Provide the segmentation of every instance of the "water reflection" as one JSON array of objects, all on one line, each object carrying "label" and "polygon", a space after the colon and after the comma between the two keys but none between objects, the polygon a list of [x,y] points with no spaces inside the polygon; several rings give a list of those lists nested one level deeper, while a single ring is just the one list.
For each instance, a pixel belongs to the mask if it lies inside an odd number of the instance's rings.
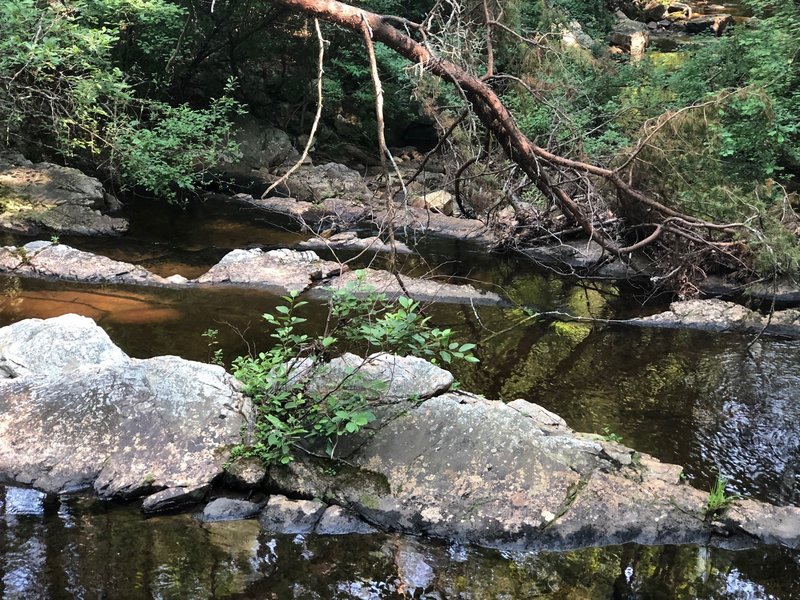
[{"label": "water reflection", "polygon": [[0,489],[4,507],[13,505],[30,512],[20,514],[2,510],[0,525],[0,598],[51,599],[55,598],[194,599],[212,598],[267,599],[396,598],[522,599],[533,598],[796,598],[800,592],[800,554],[773,548],[734,552],[687,546],[642,547],[634,545],[590,549],[566,553],[507,554],[400,536],[380,535],[333,537],[263,535],[256,521],[202,524],[190,514],[144,519],[136,508],[102,504],[82,498],[44,499],[27,490]]},{"label": "water reflection", "polygon": [[[764,337],[752,345],[750,336],[536,321],[520,308],[505,309],[441,305],[427,309],[437,326],[454,328],[460,340],[478,341],[480,364],[453,367],[463,388],[504,400],[526,398],[560,414],[576,430],[601,433],[605,428],[623,437],[625,443],[665,461],[686,465],[688,477],[706,490],[719,473],[728,476],[736,492],[777,503],[800,503],[800,402],[800,341]],[[138,358],[170,353],[196,360],[209,360],[211,354],[201,333],[208,328],[217,328],[226,359],[269,346],[271,339],[260,315],[273,309],[280,300],[263,292],[235,289],[177,290],[79,285],[5,277],[0,280],[7,294],[0,296],[0,326],[29,317],[45,318],[74,311],[94,318],[125,351]],[[563,281],[529,276],[524,286],[518,278],[517,292],[544,308],[604,318],[625,314],[628,308],[601,290],[574,287]],[[322,327],[325,311],[313,302],[305,308],[306,331],[313,334]]]},{"label": "water reflection", "polygon": [[541,324],[507,332],[489,349],[481,347],[482,368],[458,372],[467,389],[480,389],[492,397],[507,399],[526,398],[560,414],[576,430],[601,433],[605,428],[623,437],[626,444],[662,459],[686,466],[686,474],[706,490],[719,473],[728,477],[735,492],[781,504],[800,502],[800,404],[797,400],[800,387],[800,341],[763,338],[749,348],[750,336],[609,327],[590,329],[583,325],[555,326]]}]

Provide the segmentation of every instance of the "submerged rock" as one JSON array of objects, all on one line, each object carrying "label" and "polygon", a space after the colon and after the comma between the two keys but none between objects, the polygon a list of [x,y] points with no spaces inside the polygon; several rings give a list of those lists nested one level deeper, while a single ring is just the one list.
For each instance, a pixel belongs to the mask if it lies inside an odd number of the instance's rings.
[{"label": "submerged rock", "polygon": [[371,269],[365,269],[353,272],[347,272],[315,288],[315,293],[329,294],[333,291],[348,287],[357,295],[364,294],[374,291],[382,294],[391,299],[406,295],[417,301],[463,304],[472,304],[496,306],[508,303],[496,293],[477,289],[469,284],[453,284],[431,279],[418,278],[401,275],[402,286],[396,276],[389,272]]},{"label": "submerged rock", "polygon": [[681,301],[672,303],[669,310],[655,315],[630,320],[625,323],[636,325],[667,328],[686,328],[713,331],[753,333],[763,332],[773,334],[800,336],[800,309],[788,309],[774,312],[770,315],[765,315],[735,303],[715,299]]},{"label": "submerged rock", "polygon": [[32,163],[17,153],[0,153],[0,228],[22,233],[33,234],[43,231],[84,235],[115,235],[127,231],[128,224],[125,219],[107,216],[100,212],[113,210],[117,204],[116,199],[104,192],[102,185],[96,178],[90,177],[75,169],[48,163]]},{"label": "submerged rock", "polygon": [[242,427],[247,425],[251,409],[250,401],[238,392],[230,376],[220,367],[164,356],[145,360],[131,359],[112,343],[104,331],[84,316],[68,315],[47,320],[29,319],[0,329],[0,398],[0,479],[32,486],[47,492],[66,492],[91,487],[103,498],[129,499],[154,494],[145,500],[145,511],[167,510],[200,499],[212,480],[222,473],[228,449],[240,441]]}]

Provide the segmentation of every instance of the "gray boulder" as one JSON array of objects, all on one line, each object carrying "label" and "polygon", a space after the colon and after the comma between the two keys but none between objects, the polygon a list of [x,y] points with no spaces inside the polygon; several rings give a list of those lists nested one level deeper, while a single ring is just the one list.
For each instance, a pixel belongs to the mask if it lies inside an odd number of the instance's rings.
[{"label": "gray boulder", "polygon": [[[287,180],[276,188],[275,193],[293,197],[299,200],[315,203],[319,203],[329,198],[342,198],[346,200],[362,203],[369,201],[373,196],[367,187],[364,178],[357,172],[341,164],[331,162],[321,165],[304,165],[291,174]],[[272,183],[278,180],[278,175],[267,178],[267,183]]]},{"label": "gray boulder", "polygon": [[614,46],[635,57],[643,55],[649,43],[650,39],[647,26],[643,23],[626,18],[620,17],[615,25],[609,37],[609,43]]},{"label": "gray boulder", "polygon": [[751,542],[753,538],[796,547],[800,542],[800,509],[743,502],[712,524],[704,513],[708,494],[680,482],[681,467],[665,464],[616,443],[573,432],[543,410],[525,410],[467,394],[445,393],[382,420],[345,455],[348,467],[333,472],[326,461],[303,455],[289,465],[269,472],[274,486],[294,493],[322,498],[349,508],[379,527],[486,546],[513,549],[559,549],[632,542],[651,544],[709,543],[728,546]]},{"label": "gray boulder", "polygon": [[117,200],[104,192],[102,185],[96,178],[90,177],[75,169],[48,163],[32,163],[17,153],[0,153],[0,228],[27,234],[34,234],[44,231],[57,233],[87,235],[116,235],[126,231],[129,225],[125,219],[111,217],[100,212],[114,210]]},{"label": "gray boulder", "polygon": [[266,506],[259,517],[259,521],[263,530],[268,533],[285,534],[299,534],[313,532],[326,509],[327,505],[319,501],[301,500],[291,500],[281,495],[275,495],[270,497]]},{"label": "gray boulder", "polygon": [[251,115],[245,115],[238,118],[234,125],[234,140],[239,144],[240,157],[228,160],[220,165],[220,169],[229,175],[246,177],[255,176],[262,177],[269,174],[270,170],[285,164],[293,164],[300,156],[288,135],[283,131],[263,123]]},{"label": "gray boulder", "polygon": [[629,320],[627,324],[651,327],[670,328],[685,328],[728,332],[755,333],[763,331],[767,333],[795,336],[800,336],[800,309],[788,309],[774,312],[771,316],[762,314],[735,303],[716,299],[697,300],[690,300],[671,303],[669,310],[655,315]]},{"label": "gray boulder", "polygon": [[0,329],[0,399],[0,479],[32,486],[47,492],[64,492],[92,487],[102,498],[128,499],[156,494],[145,500],[144,510],[157,512],[201,499],[211,481],[222,473],[228,449],[239,442],[252,410],[249,400],[239,393],[229,375],[220,367],[165,356],[144,360],[131,359],[112,343],[105,332],[84,316],[68,315],[48,320],[30,319]]},{"label": "gray boulder", "polygon": [[223,257],[221,261],[196,280],[199,284],[231,284],[252,287],[265,287],[279,289],[283,291],[304,291],[310,287],[314,281],[337,274],[347,267],[337,263],[323,260],[313,251],[298,251],[285,249],[273,250],[265,252],[259,249],[233,250]]},{"label": "gray boulder", "polygon": [[347,352],[324,365],[318,366],[316,370],[309,374],[307,388],[309,392],[318,396],[323,396],[341,387],[343,381],[348,390],[354,391],[358,389],[374,400],[380,399],[383,404],[395,404],[410,400],[422,400],[448,390],[455,381],[451,373],[421,358],[410,356],[403,357],[384,353],[377,353],[365,358]]},{"label": "gray boulder", "polygon": [[173,283],[154,274],[142,267],[86,252],[81,251],[66,245],[43,241],[34,241],[19,247],[0,247],[0,271],[28,277],[48,277],[69,280],[98,283],[123,284],[165,285]]},{"label": "gray boulder", "polygon": [[247,519],[256,517],[262,508],[261,504],[256,503],[244,500],[228,498],[216,498],[206,505],[202,513],[201,518],[204,522],[215,522]]}]

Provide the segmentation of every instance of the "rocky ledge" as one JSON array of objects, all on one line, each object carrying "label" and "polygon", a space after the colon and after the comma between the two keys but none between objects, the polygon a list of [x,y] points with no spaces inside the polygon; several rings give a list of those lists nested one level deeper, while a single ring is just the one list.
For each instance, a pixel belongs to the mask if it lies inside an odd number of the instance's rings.
[{"label": "rocky ledge", "polygon": [[104,192],[102,185],[96,178],[90,177],[75,169],[48,163],[33,163],[15,152],[0,153],[0,228],[26,234],[36,234],[44,231],[65,234],[92,235],[113,235],[125,232],[129,226],[126,220],[102,214],[120,207],[116,198]]},{"label": "rocky ledge", "polygon": [[[268,475],[272,487],[291,495],[317,498],[348,508],[378,528],[507,549],[562,549],[633,542],[649,544],[711,544],[733,547],[758,541],[800,547],[800,508],[776,507],[740,499],[719,518],[706,514],[707,494],[681,482],[681,466],[667,464],[596,435],[573,432],[559,416],[522,399],[506,404],[467,393],[446,391],[449,373],[420,360],[418,365],[396,357],[376,357],[369,377],[387,380],[390,410],[385,410],[373,429],[341,445],[340,461],[329,461],[307,454],[285,467],[273,468]],[[338,377],[315,376],[312,380],[320,387],[341,385]],[[427,400],[412,402],[397,399],[409,396]]]},{"label": "rocky ledge", "polygon": [[353,227],[359,224],[370,223],[382,228],[391,221],[398,233],[410,237],[428,234],[444,238],[453,238],[474,242],[491,248],[497,246],[498,240],[491,228],[479,220],[446,215],[423,207],[406,206],[398,205],[395,214],[390,218],[384,206],[370,206],[361,202],[336,198],[327,198],[320,202],[312,202],[291,197],[270,197],[262,199],[256,199],[246,194],[240,194],[235,197],[237,201],[271,212],[294,218],[306,226],[332,224],[345,229]]},{"label": "rocky ledge", "polygon": [[655,315],[626,321],[629,324],[649,327],[697,329],[711,331],[747,333],[763,333],[796,337],[800,336],[800,309],[790,309],[775,311],[771,314],[763,314],[738,304],[717,299],[680,301],[672,303],[669,310]]},{"label": "rocky ledge", "polygon": [[348,354],[306,374],[309,385],[320,391],[344,385],[355,363],[363,365],[365,377],[384,381],[378,419],[369,430],[340,442],[336,461],[301,452],[292,464],[268,471],[248,461],[237,463],[222,477],[222,468],[230,448],[251,422],[252,407],[221,368],[170,357],[136,360],[128,357],[89,319],[70,315],[48,320],[25,320],[0,330],[0,481],[34,486],[45,491],[63,493],[90,486],[102,497],[124,499],[145,496],[145,511],[165,510],[204,499],[211,481],[226,481],[257,495],[280,490],[288,497],[272,496],[256,503],[222,498],[205,507],[203,519],[211,521],[257,516],[264,531],[336,533],[392,530],[508,549],[564,548],[632,542],[667,544],[711,544],[734,547],[759,541],[800,548],[800,508],[775,506],[739,499],[721,516],[706,515],[707,494],[679,481],[681,469],[594,435],[575,433],[558,416],[521,399],[506,404],[450,389],[453,375],[421,359],[378,355],[363,359]]},{"label": "rocky ledge", "polygon": [[232,250],[207,272],[196,279],[190,280],[177,274],[166,278],[157,275],[142,267],[81,251],[66,245],[43,241],[34,241],[19,247],[0,247],[0,271],[27,277],[42,277],[94,283],[183,287],[197,285],[233,286],[264,289],[280,293],[312,291],[315,296],[324,296],[351,283],[356,294],[372,290],[394,297],[407,292],[416,300],[463,304],[504,305],[506,301],[495,293],[476,289],[472,285],[401,276],[404,291],[393,274],[373,269],[362,270],[359,279],[344,263],[322,260],[314,251],[243,249]]},{"label": "rocky ledge", "polygon": [[60,493],[92,488],[100,497],[124,500],[146,496],[144,506],[147,511],[165,510],[179,504],[202,499],[212,480],[221,474],[231,447],[240,441],[242,428],[249,422],[251,404],[237,389],[231,377],[220,367],[165,356],[144,360],[132,359],[122,352],[92,320],[74,314],[46,320],[30,319],[0,329],[0,479],[5,482],[29,485],[47,492]]}]

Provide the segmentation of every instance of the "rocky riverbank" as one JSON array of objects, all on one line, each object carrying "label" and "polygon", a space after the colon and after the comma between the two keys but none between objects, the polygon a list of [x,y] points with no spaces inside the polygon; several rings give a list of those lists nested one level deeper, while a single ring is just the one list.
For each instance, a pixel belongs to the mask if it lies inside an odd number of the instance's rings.
[{"label": "rocky riverbank", "polygon": [[[365,361],[365,376],[385,383],[379,420],[367,432],[340,443],[336,461],[301,452],[289,466],[265,470],[252,462],[234,464],[229,472],[223,469],[230,448],[251,423],[251,404],[221,368],[170,357],[139,360],[129,358],[89,319],[70,315],[48,320],[25,320],[0,330],[0,460],[1,480],[29,485],[54,493],[70,493],[90,486],[100,497],[122,499],[144,498],[144,510],[157,513],[205,500],[212,483],[225,483],[257,495],[270,495],[266,502],[218,501],[204,508],[207,521],[257,515],[264,531],[327,532],[394,530],[501,548],[568,548],[626,542],[711,544],[734,547],[759,541],[800,548],[800,509],[738,500],[721,516],[711,517],[706,508],[707,494],[680,482],[681,467],[665,464],[612,441],[571,430],[560,417],[522,399],[506,404],[450,389],[453,375],[421,359],[377,355]],[[309,379],[316,387],[343,385],[337,374],[349,373],[348,365],[359,358],[346,354]]]},{"label": "rocky riverbank", "polygon": [[0,152],[0,229],[27,234],[50,232],[57,234],[98,235],[117,235],[125,232],[128,227],[127,220],[105,214],[119,209],[120,205],[115,197],[105,192],[102,185],[96,178],[90,177],[75,169],[44,162],[34,163],[15,152]]},{"label": "rocky riverbank", "polygon": [[195,279],[188,279],[177,274],[165,278],[157,275],[142,267],[81,251],[67,245],[44,241],[36,241],[17,247],[0,247],[0,272],[27,277],[36,277],[92,283],[115,284],[129,284],[180,288],[194,286],[231,286],[260,289],[284,294],[290,291],[311,292],[317,296],[324,296],[349,284],[357,294],[373,290],[392,298],[406,293],[411,294],[415,300],[462,304],[503,305],[507,302],[496,293],[477,289],[469,284],[456,284],[443,281],[404,276],[397,277],[385,271],[370,268],[351,273],[346,264],[323,260],[314,251],[306,250],[279,249],[267,251],[257,249],[239,249],[231,251],[207,272]]}]

